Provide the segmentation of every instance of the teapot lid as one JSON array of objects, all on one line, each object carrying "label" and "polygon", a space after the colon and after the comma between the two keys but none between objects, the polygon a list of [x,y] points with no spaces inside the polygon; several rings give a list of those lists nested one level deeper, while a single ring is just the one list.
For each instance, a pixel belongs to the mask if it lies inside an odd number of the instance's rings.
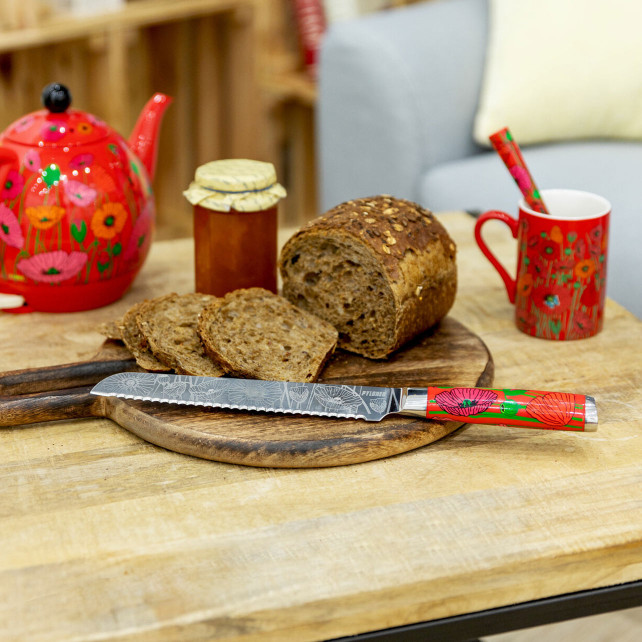
[{"label": "teapot lid", "polygon": [[52,147],[82,145],[98,141],[112,134],[112,129],[105,123],[91,114],[69,108],[71,101],[71,93],[65,86],[59,83],[53,83],[44,88],[42,95],[42,99],[45,109],[33,112],[18,119],[5,130],[4,135],[5,139],[14,142],[33,147]]}]

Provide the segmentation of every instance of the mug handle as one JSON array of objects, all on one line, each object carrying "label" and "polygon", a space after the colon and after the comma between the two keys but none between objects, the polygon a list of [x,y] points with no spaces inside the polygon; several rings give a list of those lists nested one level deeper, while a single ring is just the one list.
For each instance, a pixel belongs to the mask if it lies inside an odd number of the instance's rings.
[{"label": "mug handle", "polygon": [[504,212],[495,210],[491,210],[480,215],[476,222],[474,231],[475,235],[475,239],[482,252],[499,273],[504,282],[510,302],[514,304],[516,295],[516,280],[512,278],[504,267],[490,250],[484,241],[481,234],[481,229],[484,224],[491,219],[498,220],[506,224],[510,229],[513,237],[517,238],[519,225],[518,220]]}]

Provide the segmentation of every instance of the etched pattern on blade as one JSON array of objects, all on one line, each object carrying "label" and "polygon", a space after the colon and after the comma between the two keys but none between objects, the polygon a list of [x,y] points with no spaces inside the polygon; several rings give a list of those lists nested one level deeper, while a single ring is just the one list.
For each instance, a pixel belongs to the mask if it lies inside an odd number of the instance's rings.
[{"label": "etched pattern on blade", "polygon": [[178,375],[128,372],[112,375],[98,383],[91,392],[97,395],[179,404],[223,408],[350,418],[360,418],[370,421],[379,421],[386,415],[399,409],[399,391],[395,389],[363,386],[335,385],[218,378]]}]

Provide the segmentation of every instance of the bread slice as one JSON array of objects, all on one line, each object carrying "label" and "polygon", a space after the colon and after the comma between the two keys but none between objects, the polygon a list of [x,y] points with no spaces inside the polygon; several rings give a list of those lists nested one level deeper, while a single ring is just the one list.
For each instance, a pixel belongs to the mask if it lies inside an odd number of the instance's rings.
[{"label": "bread slice", "polygon": [[339,332],[339,347],[366,357],[377,359],[385,357],[421,332],[434,325],[447,314],[454,302],[457,286],[456,253],[455,244],[439,221],[429,211],[410,201],[383,195],[346,202],[312,220],[289,239],[280,254],[280,269],[283,285],[283,296],[301,308],[330,322]]},{"label": "bread slice", "polygon": [[226,371],[237,377],[298,382],[309,382],[317,379],[324,365],[334,350],[338,337],[337,332],[333,326],[312,314],[298,308],[280,296],[261,288],[252,288],[232,291],[221,300],[205,308],[199,317],[198,331],[207,352],[211,357],[222,364]]},{"label": "bread slice", "polygon": [[171,368],[159,361],[153,354],[145,338],[139,329],[136,318],[142,306],[146,302],[140,302],[132,306],[124,315],[121,324],[121,329],[122,339],[126,346],[132,353],[138,365],[144,369],[156,372],[170,372]]},{"label": "bread slice", "polygon": [[199,293],[178,294],[172,293],[145,302],[140,306],[136,317],[137,325],[153,354],[159,361],[179,374],[219,377],[225,371],[205,353],[203,345],[197,333],[197,324],[198,316],[205,307],[217,301],[217,297]]},{"label": "bread slice", "polygon": [[101,334],[109,339],[117,340],[122,341],[122,326],[120,321],[111,320],[104,322],[99,325],[98,330]]}]

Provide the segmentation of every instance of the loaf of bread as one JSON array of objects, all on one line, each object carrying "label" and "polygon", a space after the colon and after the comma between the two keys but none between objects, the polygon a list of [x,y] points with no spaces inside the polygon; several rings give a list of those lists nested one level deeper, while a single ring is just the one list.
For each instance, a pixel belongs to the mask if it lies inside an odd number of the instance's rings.
[{"label": "loaf of bread", "polygon": [[200,312],[207,306],[217,301],[217,297],[199,293],[178,294],[172,293],[142,302],[136,315],[136,323],[155,358],[178,374],[219,377],[224,374],[224,370],[205,353],[203,345],[197,333],[197,323]]},{"label": "loaf of bread", "polygon": [[282,297],[261,288],[238,289],[225,295],[222,300],[206,307],[199,316],[198,332],[209,356],[221,364],[226,371],[235,377],[300,382],[315,381],[334,349],[338,338],[337,332],[332,325],[293,305]]},{"label": "loaf of bread", "polygon": [[383,195],[342,203],[322,216],[311,221],[291,237],[280,253],[279,267],[283,283],[283,296],[299,307],[328,321],[339,331],[338,347],[371,358],[384,358],[415,336],[435,324],[446,315],[454,301],[457,287],[456,246],[444,228],[429,211],[412,202]]}]

